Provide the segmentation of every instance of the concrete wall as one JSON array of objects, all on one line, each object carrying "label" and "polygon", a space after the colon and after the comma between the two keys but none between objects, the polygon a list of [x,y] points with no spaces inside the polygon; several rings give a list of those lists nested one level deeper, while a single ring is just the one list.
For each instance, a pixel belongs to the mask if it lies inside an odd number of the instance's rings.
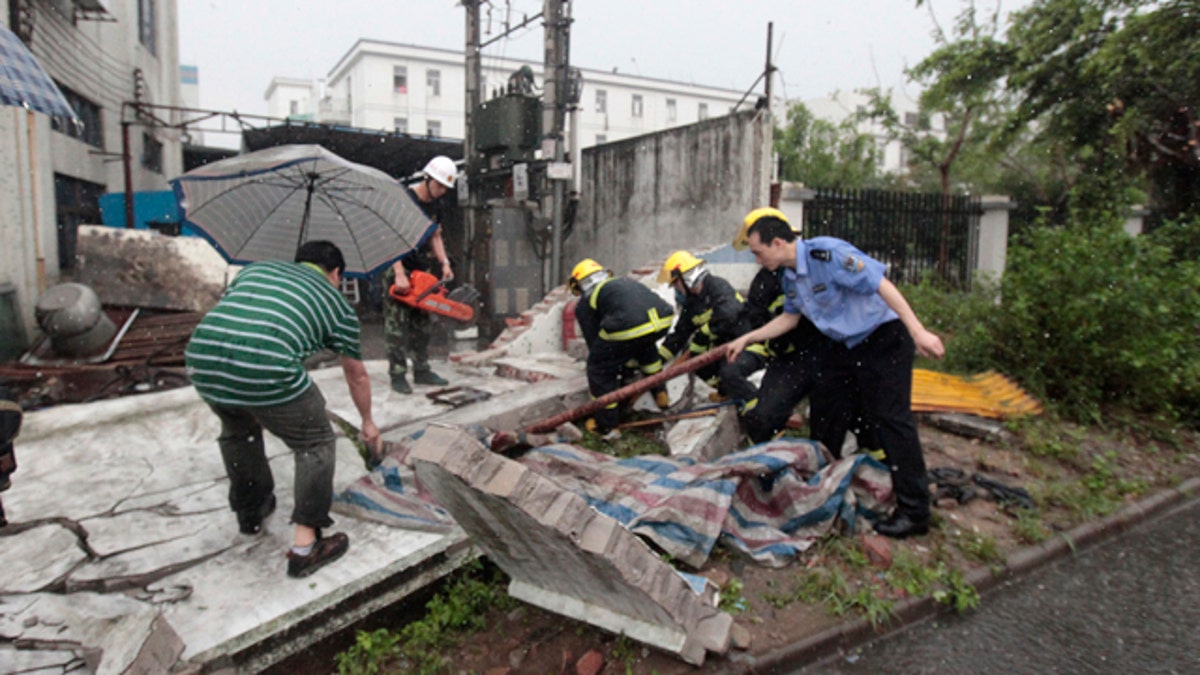
[{"label": "concrete wall", "polygon": [[658,266],[675,249],[704,250],[729,241],[747,212],[769,202],[772,120],[765,110],[744,112],[587,149],[582,154],[580,205],[573,231],[564,243],[563,273],[568,273],[578,260],[590,256],[619,275],[642,266]]},{"label": "concrete wall", "polygon": [[14,107],[0,107],[0,168],[0,256],[0,289],[14,287],[21,316],[17,318],[24,328],[24,337],[28,340],[35,336],[34,307],[40,291],[57,282],[59,275],[54,215],[54,188],[52,172],[48,162],[51,131],[49,117]]}]

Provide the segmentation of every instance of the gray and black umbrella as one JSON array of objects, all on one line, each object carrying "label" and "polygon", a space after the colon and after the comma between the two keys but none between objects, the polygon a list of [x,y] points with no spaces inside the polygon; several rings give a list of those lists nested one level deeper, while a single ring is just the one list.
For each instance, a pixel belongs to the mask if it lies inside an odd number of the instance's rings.
[{"label": "gray and black umbrella", "polygon": [[328,240],[340,247],[347,261],[347,276],[367,277],[420,245],[436,228],[407,190],[384,172],[351,162],[317,145],[286,145],[244,154],[202,166],[171,181],[180,204],[181,220],[203,234],[231,264],[243,264],[264,260],[291,260],[300,244],[315,240]]}]

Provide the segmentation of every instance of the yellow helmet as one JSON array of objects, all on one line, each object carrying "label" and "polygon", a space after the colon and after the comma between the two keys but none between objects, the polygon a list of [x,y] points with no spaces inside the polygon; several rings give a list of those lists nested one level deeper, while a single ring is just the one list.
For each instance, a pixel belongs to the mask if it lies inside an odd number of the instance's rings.
[{"label": "yellow helmet", "polygon": [[[677,278],[682,278],[689,287],[698,280],[704,261],[695,257],[688,251],[681,250],[673,253],[668,257],[663,266],[658,277],[658,283],[669,283]],[[693,270],[697,270],[695,274],[689,275]]]},{"label": "yellow helmet", "polygon": [[765,217],[773,217],[785,223],[799,236],[801,233],[799,228],[792,226],[787,217],[782,211],[772,207],[762,207],[752,211],[744,218],[743,223],[733,241],[732,245],[735,250],[745,250],[748,246],[748,232],[751,227],[761,219]]},{"label": "yellow helmet", "polygon": [[597,273],[603,273],[608,272],[601,265],[592,259],[588,258],[580,261],[573,269],[567,284],[569,289],[577,295],[583,294],[585,285],[590,287],[591,283],[585,284],[585,281]]}]

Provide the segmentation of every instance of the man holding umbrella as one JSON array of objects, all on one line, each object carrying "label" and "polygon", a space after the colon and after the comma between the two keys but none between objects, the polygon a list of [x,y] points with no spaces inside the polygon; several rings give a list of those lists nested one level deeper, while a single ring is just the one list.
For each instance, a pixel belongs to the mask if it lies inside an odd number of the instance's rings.
[{"label": "man holding umbrella", "polygon": [[297,250],[294,263],[271,261],[254,263],[241,270],[220,301],[198,324],[185,351],[187,371],[197,392],[220,419],[222,428],[218,441],[230,484],[229,500],[243,534],[256,534],[275,508],[274,483],[262,436],[264,428],[283,440],[293,452],[295,464],[294,545],[288,553],[287,575],[303,578],[344,554],[350,545],[345,532],[323,537],[321,530],[333,524],[329,516],[335,463],[335,438],[325,411],[325,399],[304,368],[304,359],[318,351],[330,348],[341,355],[341,363],[352,399],[362,418],[362,439],[378,454],[380,433],[372,417],[370,380],[361,359],[358,316],[337,288],[347,264],[340,249],[328,241],[307,241]]},{"label": "man holding umbrella", "polygon": [[431,319],[424,311],[400,302],[391,296],[392,287],[401,296],[410,291],[409,271],[418,270],[433,273],[443,281],[453,280],[454,274],[446,253],[440,226],[442,216],[437,201],[454,187],[457,174],[453,160],[445,156],[436,156],[425,165],[421,182],[409,188],[411,194],[436,227],[426,241],[410,254],[397,261],[384,273],[384,327],[392,390],[411,395],[412,389],[406,377],[410,354],[413,362],[413,383],[446,386],[447,381],[432,370],[428,361],[428,347],[430,339]]}]

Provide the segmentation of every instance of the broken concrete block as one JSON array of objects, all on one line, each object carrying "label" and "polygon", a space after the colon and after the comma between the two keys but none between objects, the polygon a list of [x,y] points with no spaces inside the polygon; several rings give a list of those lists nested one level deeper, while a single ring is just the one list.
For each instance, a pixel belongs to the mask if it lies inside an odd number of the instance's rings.
[{"label": "broken concrete block", "polygon": [[[732,617],[714,606],[638,537],[629,533],[615,521],[595,510],[581,497],[526,468],[507,468],[515,462],[493,453],[465,431],[433,426],[415,443],[410,457],[421,482],[472,538],[475,544],[513,579],[508,590],[515,598],[674,653],[691,664],[702,665],[707,652],[725,653],[729,645]],[[493,483],[475,483],[472,476],[502,476],[517,487],[506,494],[496,494]]]},{"label": "broken concrete block", "polygon": [[6,570],[0,582],[0,593],[25,593],[41,590],[80,566],[89,558],[80,545],[80,538],[72,531],[60,525],[52,523],[29,529],[5,538],[0,550],[0,569]]},{"label": "broken concrete block", "polygon": [[1012,439],[1012,435],[1004,426],[1002,422],[964,413],[939,413],[928,415],[927,421],[936,427],[961,436],[989,441],[1007,441]]},{"label": "broken concrete block", "polygon": [[85,662],[91,671],[98,674],[153,673],[170,672],[184,648],[183,642],[158,609],[119,594],[74,593],[69,595],[39,594],[0,597],[0,641],[19,641],[26,644],[44,646],[43,651],[61,651]]},{"label": "broken concrete block", "polygon": [[739,449],[740,428],[735,406],[730,405],[718,409],[715,415],[681,420],[668,431],[666,442],[672,456],[688,455],[703,461],[713,461]]}]

